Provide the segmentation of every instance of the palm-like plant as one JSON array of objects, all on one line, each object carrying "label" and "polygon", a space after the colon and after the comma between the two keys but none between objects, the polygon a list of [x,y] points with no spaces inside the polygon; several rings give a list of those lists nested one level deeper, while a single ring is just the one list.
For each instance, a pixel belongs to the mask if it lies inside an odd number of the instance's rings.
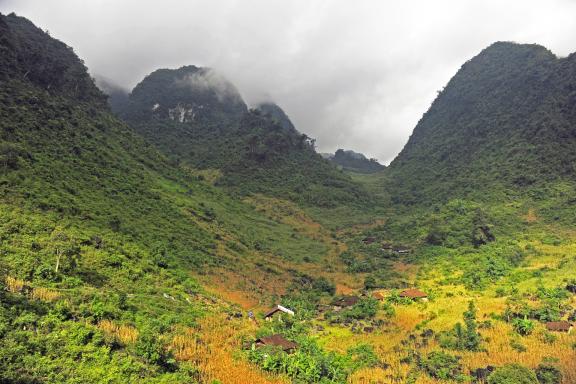
[{"label": "palm-like plant", "polygon": [[518,318],[513,320],[512,324],[515,331],[519,334],[525,336],[531,334],[534,329],[535,325],[533,321],[528,319],[525,316],[522,320]]}]

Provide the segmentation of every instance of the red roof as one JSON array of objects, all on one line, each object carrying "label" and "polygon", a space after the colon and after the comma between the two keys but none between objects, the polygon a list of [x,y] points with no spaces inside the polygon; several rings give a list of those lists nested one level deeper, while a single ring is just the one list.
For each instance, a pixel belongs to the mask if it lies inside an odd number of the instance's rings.
[{"label": "red roof", "polygon": [[400,297],[417,298],[426,298],[428,295],[425,293],[417,289],[409,289],[402,291],[399,295]]},{"label": "red roof", "polygon": [[546,328],[551,331],[561,331],[568,332],[572,326],[571,322],[565,321],[556,321],[552,322],[547,322],[546,324]]},{"label": "red roof", "polygon": [[277,346],[281,347],[285,351],[289,351],[296,348],[297,344],[286,339],[280,334],[275,334],[275,335],[259,338],[255,342],[257,346]]}]

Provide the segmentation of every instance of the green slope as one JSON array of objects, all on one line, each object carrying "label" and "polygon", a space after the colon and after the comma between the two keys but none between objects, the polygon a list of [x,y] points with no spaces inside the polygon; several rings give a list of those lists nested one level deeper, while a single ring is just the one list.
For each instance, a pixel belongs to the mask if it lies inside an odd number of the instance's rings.
[{"label": "green slope", "polygon": [[[255,210],[253,206],[238,201],[186,170],[177,167],[120,121],[107,109],[105,97],[94,85],[82,63],[66,45],[50,37],[27,20],[14,15],[0,16],[0,251],[0,336],[2,343],[0,354],[0,381],[25,383],[64,382],[193,382],[196,376],[194,367],[186,363],[176,363],[165,347],[178,326],[190,326],[207,313],[231,310],[225,302],[209,299],[194,277],[216,271],[239,272],[239,263],[262,278],[281,274],[288,284],[298,273],[262,265],[262,258],[295,266],[305,257],[315,260],[326,252],[326,246],[321,242]],[[139,331],[138,342],[123,342],[98,327],[105,320]]]},{"label": "green slope", "polygon": [[576,118],[574,103],[576,84],[576,55],[559,59],[542,46],[499,42],[492,45],[464,64],[443,90],[419,122],[405,147],[389,167],[387,174],[389,187],[395,202],[412,204],[417,202],[444,201],[453,197],[469,197],[480,199],[495,197],[499,198],[545,187],[560,181],[573,180],[576,173],[576,156],[573,150],[576,144]]},{"label": "green slope", "polygon": [[314,152],[314,141],[293,129],[286,129],[285,122],[278,120],[279,112],[276,108],[271,112],[270,106],[248,111],[241,97],[232,84],[209,69],[187,66],[176,70],[160,69],[147,76],[131,93],[127,106],[118,112],[129,124],[175,162],[202,169],[218,169],[223,173],[217,184],[241,196],[253,193],[261,193],[294,201],[304,206],[331,209],[347,206],[356,210],[366,209],[370,205],[371,197],[365,190]]}]

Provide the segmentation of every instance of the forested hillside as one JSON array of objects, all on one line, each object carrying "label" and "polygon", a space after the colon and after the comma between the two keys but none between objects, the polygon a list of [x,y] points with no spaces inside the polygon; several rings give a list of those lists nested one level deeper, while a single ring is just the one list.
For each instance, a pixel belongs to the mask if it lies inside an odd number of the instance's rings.
[{"label": "forested hillside", "polygon": [[371,198],[365,190],[318,155],[315,151],[314,140],[294,129],[288,118],[280,108],[269,103],[252,110],[248,110],[239,93],[232,84],[212,70],[188,66],[175,70],[161,69],[152,73],[136,86],[130,95],[128,106],[118,112],[132,127],[178,164],[201,169],[213,169],[222,173],[215,184],[241,196],[253,193],[261,193],[294,201],[307,206],[331,209],[344,206],[362,210],[370,206]]},{"label": "forested hillside", "polygon": [[470,197],[481,199],[545,189],[544,194],[555,195],[550,189],[559,182],[575,180],[576,153],[572,150],[576,144],[576,55],[559,59],[542,46],[500,42],[492,45],[464,64],[443,90],[419,122],[405,147],[391,164],[387,175],[389,188],[398,203],[415,204],[432,201],[443,201],[456,197]]},{"label": "forested hillside", "polygon": [[[302,259],[322,265],[330,244],[288,222],[256,209],[258,201],[241,202],[212,186],[203,175],[178,167],[110,113],[106,101],[71,48],[54,39],[26,19],[13,15],[0,16],[0,213],[0,279],[3,288],[0,292],[0,381],[24,383],[105,382],[193,382],[201,379],[195,359],[207,359],[208,351],[185,356],[181,339],[196,345],[189,328],[208,315],[217,316],[238,310],[206,291],[197,279],[215,276],[228,278],[225,289],[255,294],[255,306],[301,277]],[[262,280],[247,282],[246,275],[262,276]],[[238,105],[238,114],[245,116],[245,107]],[[242,283],[241,287],[232,284],[233,277]],[[261,119],[256,114],[245,118]],[[269,283],[275,290],[265,290]]]}]

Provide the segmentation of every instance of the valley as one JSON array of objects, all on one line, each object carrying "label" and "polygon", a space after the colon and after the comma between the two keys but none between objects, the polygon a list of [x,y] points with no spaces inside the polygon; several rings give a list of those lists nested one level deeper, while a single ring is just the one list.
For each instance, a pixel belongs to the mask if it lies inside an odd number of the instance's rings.
[{"label": "valley", "polygon": [[402,152],[388,167],[348,150],[338,167],[317,153],[314,140],[298,130],[281,107],[271,102],[249,108],[234,85],[213,70],[192,65],[151,72],[127,95],[106,96],[96,85],[73,50],[20,16],[0,15],[0,347],[0,383],[327,383],[390,384],[411,383],[576,384],[576,284],[576,240],[574,206],[576,199],[576,55],[558,58],[542,46],[498,42],[464,64],[423,116]]}]

